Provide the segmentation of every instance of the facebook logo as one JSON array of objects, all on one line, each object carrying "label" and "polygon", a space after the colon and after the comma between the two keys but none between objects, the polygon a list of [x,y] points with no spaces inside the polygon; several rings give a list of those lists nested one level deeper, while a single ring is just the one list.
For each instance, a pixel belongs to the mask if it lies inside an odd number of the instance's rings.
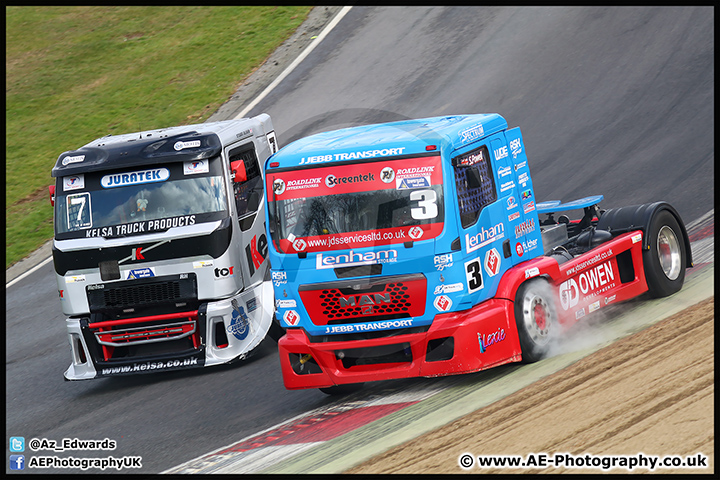
[{"label": "facebook logo", "polygon": [[25,441],[24,437],[10,437],[10,444],[9,448],[11,452],[23,452],[25,448]]},{"label": "facebook logo", "polygon": [[13,470],[24,470],[25,464],[25,459],[24,455],[11,455],[10,458],[10,469]]}]

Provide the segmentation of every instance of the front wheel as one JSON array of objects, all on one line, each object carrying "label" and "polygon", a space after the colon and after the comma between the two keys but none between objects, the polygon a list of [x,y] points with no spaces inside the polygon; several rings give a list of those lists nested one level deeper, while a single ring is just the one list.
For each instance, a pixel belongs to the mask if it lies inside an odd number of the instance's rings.
[{"label": "front wheel", "polygon": [[680,290],[684,282],[687,257],[682,231],[676,218],[667,210],[663,210],[653,217],[647,230],[649,250],[643,250],[643,263],[649,294],[653,297],[663,297],[668,296]]},{"label": "front wheel", "polygon": [[559,324],[552,289],[546,280],[536,279],[522,284],[518,290],[515,302],[515,317],[522,353],[522,362],[527,363],[536,362],[545,356],[549,351],[552,341],[559,334]]}]

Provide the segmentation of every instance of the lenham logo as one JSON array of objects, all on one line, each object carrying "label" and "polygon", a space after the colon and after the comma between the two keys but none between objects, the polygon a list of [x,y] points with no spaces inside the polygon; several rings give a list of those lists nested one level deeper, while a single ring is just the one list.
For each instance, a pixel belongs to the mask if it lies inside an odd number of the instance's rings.
[{"label": "lenham logo", "polygon": [[316,257],[316,269],[325,269],[342,267],[396,262],[398,255],[396,250],[368,251],[370,252],[360,253],[351,250],[346,254],[324,256],[320,252]]},{"label": "lenham logo", "polygon": [[497,240],[504,238],[504,227],[503,223],[499,223],[487,229],[481,226],[480,232],[475,235],[471,236],[468,234],[465,235],[467,252],[469,253],[474,251]]}]

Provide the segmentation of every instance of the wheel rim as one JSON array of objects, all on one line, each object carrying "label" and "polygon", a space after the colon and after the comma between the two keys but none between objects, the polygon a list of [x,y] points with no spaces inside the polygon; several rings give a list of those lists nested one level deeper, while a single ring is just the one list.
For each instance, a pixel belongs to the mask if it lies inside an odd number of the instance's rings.
[{"label": "wheel rim", "polygon": [[550,335],[551,322],[549,319],[550,313],[549,304],[542,296],[528,292],[523,303],[523,320],[531,340],[537,345],[545,345],[550,339]]},{"label": "wheel rim", "polygon": [[659,262],[665,276],[670,280],[675,280],[679,277],[681,269],[681,252],[679,242],[673,230],[667,226],[663,226],[658,233],[657,240],[657,253]]}]

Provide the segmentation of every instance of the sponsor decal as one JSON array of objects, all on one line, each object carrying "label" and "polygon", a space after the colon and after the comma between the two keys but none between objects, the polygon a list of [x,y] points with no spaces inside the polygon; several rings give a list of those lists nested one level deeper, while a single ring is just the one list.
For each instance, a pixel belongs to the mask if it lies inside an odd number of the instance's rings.
[{"label": "sponsor decal", "polygon": [[271,273],[271,278],[275,286],[279,286],[287,283],[287,273],[284,271],[277,271]]},{"label": "sponsor decal", "polygon": [[612,295],[608,297],[605,297],[604,301],[606,305],[611,302],[615,300],[616,299],[616,295]]},{"label": "sponsor decal", "polygon": [[101,186],[104,188],[112,188],[125,186],[166,181],[170,176],[170,171],[166,168],[155,168],[157,169],[152,169],[126,173],[105,175],[101,179]]},{"label": "sponsor decal", "polygon": [[576,320],[577,320],[585,316],[585,309],[584,307],[577,311],[576,310],[575,316]]},{"label": "sponsor decal", "polygon": [[505,330],[503,328],[499,328],[497,331],[489,334],[483,334],[481,335],[478,331],[478,340],[480,348],[480,353],[485,353],[488,347],[499,342],[505,340],[506,336]]},{"label": "sponsor decal", "polygon": [[516,239],[521,237],[534,231],[535,229],[535,224],[534,219],[530,219],[522,222],[515,226],[515,235]]},{"label": "sponsor decal", "polygon": [[246,299],[246,304],[247,312],[249,313],[255,311],[257,308],[257,301],[256,297],[252,297],[247,300]]},{"label": "sponsor decal", "polygon": [[529,239],[521,242],[524,250],[524,252],[529,252],[537,248],[538,244],[538,239]]},{"label": "sponsor decal", "polygon": [[404,190],[422,188],[426,188],[431,186],[430,177],[417,177],[413,178],[397,178],[396,183],[396,190]]},{"label": "sponsor decal", "polygon": [[632,243],[634,244],[640,242],[642,239],[642,233],[637,233],[639,234],[636,234],[631,237],[632,239]]},{"label": "sponsor decal", "polygon": [[303,251],[307,248],[307,243],[301,238],[296,238],[292,243],[293,248],[298,252]]},{"label": "sponsor decal", "polygon": [[533,211],[535,210],[535,206],[534,201],[531,201],[531,202],[523,204],[523,211],[524,213],[528,213]]},{"label": "sponsor decal", "polygon": [[371,331],[381,330],[393,328],[407,327],[411,327],[413,323],[413,319],[407,319],[405,320],[395,320],[367,323],[361,323],[346,325],[330,326],[326,327],[325,334],[334,333],[347,333]]},{"label": "sponsor decal", "polygon": [[257,235],[253,236],[249,244],[245,248],[248,267],[250,271],[250,275],[252,276],[265,260],[267,256],[268,248],[266,236],[263,232],[259,237]]},{"label": "sponsor decal", "polygon": [[437,295],[449,293],[453,293],[461,291],[465,288],[463,283],[454,283],[456,284],[440,285],[436,286],[434,290],[434,295]]},{"label": "sponsor decal", "polygon": [[521,243],[516,243],[515,249],[518,256],[522,256],[524,252],[524,249]]},{"label": "sponsor decal", "polygon": [[85,188],[84,181],[84,174],[63,177],[63,191],[69,191],[74,190],[81,189]]},{"label": "sponsor decal", "polygon": [[449,310],[452,306],[452,300],[445,295],[441,295],[436,297],[433,304],[438,311],[445,312]]},{"label": "sponsor decal", "polygon": [[529,190],[524,190],[521,195],[521,200],[527,200],[531,198],[532,198],[532,194],[531,190],[527,189]]},{"label": "sponsor decal", "polygon": [[562,308],[566,311],[570,308],[574,307],[578,303],[579,299],[579,290],[576,282],[574,279],[570,279],[567,281],[562,283],[559,288],[559,292],[560,300]]},{"label": "sponsor decal", "polygon": [[274,179],[272,187],[273,191],[276,195],[280,195],[284,193],[286,188],[286,185],[283,179],[279,178],[275,179]]},{"label": "sponsor decal", "polygon": [[135,269],[129,270],[128,274],[126,279],[137,279],[141,278],[154,277],[155,273],[154,268],[146,267],[147,268]]},{"label": "sponsor decal", "polygon": [[334,160],[352,160],[377,157],[402,155],[406,147],[398,147],[379,150],[370,150],[342,153],[338,153],[326,155],[303,157],[300,162],[300,165],[326,162]]},{"label": "sponsor decal", "polygon": [[408,236],[414,240],[421,238],[424,232],[422,228],[418,226],[413,226],[415,227],[410,228],[408,232]]},{"label": "sponsor decal", "polygon": [[381,180],[385,183],[391,183],[395,178],[395,172],[393,168],[389,167],[385,167],[381,170],[381,174],[380,176]]},{"label": "sponsor decal", "polygon": [[204,261],[197,261],[193,262],[193,268],[195,269],[200,268],[211,267],[214,265],[213,260],[206,260]]},{"label": "sponsor decal", "polygon": [[506,158],[508,155],[508,150],[507,146],[503,146],[499,148],[494,150],[494,152],[496,160],[500,160]]},{"label": "sponsor decal", "polygon": [[518,164],[514,164],[514,170],[517,171],[522,168],[526,166],[528,162],[524,161]]},{"label": "sponsor decal", "polygon": [[287,300],[277,299],[276,302],[276,308],[296,308],[297,305],[296,300],[292,299]]},{"label": "sponsor decal", "polygon": [[199,365],[197,356],[181,360],[179,359],[154,362],[136,363],[119,367],[105,368],[101,369],[101,375],[109,375],[152,370],[178,368],[195,366]]},{"label": "sponsor decal", "polygon": [[508,221],[512,222],[512,221],[516,220],[520,217],[520,213],[518,212],[514,212],[508,216]]},{"label": "sponsor decal", "polygon": [[496,248],[493,248],[486,252],[484,263],[484,267],[489,276],[493,277],[499,273],[501,262],[501,258]]},{"label": "sponsor decal", "polygon": [[179,151],[188,148],[196,148],[201,146],[201,141],[199,140],[196,140],[192,141],[185,141],[187,142],[180,141],[176,142],[173,146],[173,148],[177,151]]},{"label": "sponsor decal", "polygon": [[183,163],[184,174],[187,175],[205,173],[209,173],[209,164],[208,160],[202,159],[204,160],[198,160],[188,161]]},{"label": "sponsor decal", "polygon": [[515,138],[517,139],[514,139],[509,142],[509,146],[514,159],[516,159],[519,154],[522,153],[522,144],[519,138]]},{"label": "sponsor decal", "polygon": [[452,252],[448,254],[440,255],[436,255],[434,258],[434,263],[435,267],[438,271],[442,271],[446,268],[453,266],[453,259]]},{"label": "sponsor decal", "polygon": [[230,324],[227,328],[227,332],[230,333],[239,340],[244,340],[248,335],[250,328],[249,320],[242,307],[237,305],[236,306],[233,300],[233,307],[232,316]]},{"label": "sponsor decal", "polygon": [[162,219],[144,221],[127,224],[90,229],[85,232],[85,238],[98,237],[117,237],[156,231],[164,231],[168,229],[192,225],[195,225],[195,215],[189,215]]},{"label": "sponsor decal", "polygon": [[134,247],[136,248],[132,248],[131,256],[131,260],[134,261],[141,260],[145,260],[145,258],[143,254],[142,253],[142,248],[144,247]]},{"label": "sponsor decal", "polygon": [[460,166],[471,166],[484,161],[483,150],[478,151],[473,153],[465,154],[459,159],[457,164]]},{"label": "sponsor decal", "polygon": [[503,223],[499,223],[487,229],[482,226],[480,232],[472,236],[468,234],[465,235],[467,253],[470,253],[497,240],[504,238],[504,227]]},{"label": "sponsor decal", "polygon": [[372,251],[361,253],[350,250],[347,254],[333,255],[324,255],[320,252],[316,257],[316,269],[323,269],[352,266],[367,265],[382,263],[391,263],[397,261],[398,255],[397,250],[386,250]]},{"label": "sponsor decal", "polygon": [[72,163],[76,163],[83,162],[85,158],[85,155],[80,155],[78,156],[68,156],[64,158],[63,159],[61,164],[65,166]]},{"label": "sponsor decal", "polygon": [[[236,139],[242,139],[251,136],[253,132],[252,129],[247,129],[243,131],[236,134]],[[267,136],[268,142],[271,143],[271,147],[275,139],[275,135],[273,131],[267,134]]]},{"label": "sponsor decal", "polygon": [[500,167],[497,172],[499,178],[502,178],[513,173],[511,167],[507,166],[505,167]]},{"label": "sponsor decal", "polygon": [[461,138],[461,143],[467,143],[473,141],[482,137],[484,132],[482,123],[478,124],[470,127],[464,130],[459,132],[458,134]]},{"label": "sponsor decal", "polygon": [[525,272],[525,278],[527,279],[536,276],[540,274],[539,268],[537,267],[532,267],[534,268],[526,269]]},{"label": "sponsor decal", "polygon": [[600,307],[600,302],[599,300],[593,303],[588,306],[588,313],[591,313],[599,309]]},{"label": "sponsor decal", "polygon": [[214,275],[216,280],[218,279],[222,279],[234,276],[234,266],[229,266],[231,267],[223,268],[215,268],[214,271]]},{"label": "sponsor decal", "polygon": [[518,176],[518,182],[524,187],[528,181],[529,180],[529,176],[527,172],[525,172]]},{"label": "sponsor decal", "polygon": [[364,182],[370,182],[375,181],[375,177],[371,172],[366,174],[362,174],[342,177],[337,177],[332,174],[328,175],[325,179],[325,183],[327,187],[332,188],[336,185],[343,184],[355,183]]},{"label": "sponsor decal", "polygon": [[298,322],[300,317],[299,316],[295,310],[289,310],[284,313],[283,318],[283,319],[287,324],[291,326],[295,326]]},{"label": "sponsor decal", "polygon": [[74,283],[83,282],[87,281],[85,275],[72,275],[74,276],[69,276],[65,277],[66,284],[67,283]]},{"label": "sponsor decal", "polygon": [[515,208],[518,207],[518,204],[517,204],[514,196],[509,196],[507,199],[507,206],[506,210],[510,210]]},{"label": "sponsor decal", "polygon": [[[613,266],[611,262],[607,261],[581,273],[577,276],[569,279],[561,284],[559,291],[561,304],[564,310],[568,310],[579,303],[581,293],[586,299],[600,294],[615,286],[615,278]],[[605,299],[607,303],[616,297],[611,295],[610,300]],[[590,313],[594,310],[589,309]]]},{"label": "sponsor decal", "polygon": [[507,181],[509,182],[502,183],[500,187],[500,191],[502,192],[513,189],[515,186],[515,185],[514,181]]}]

